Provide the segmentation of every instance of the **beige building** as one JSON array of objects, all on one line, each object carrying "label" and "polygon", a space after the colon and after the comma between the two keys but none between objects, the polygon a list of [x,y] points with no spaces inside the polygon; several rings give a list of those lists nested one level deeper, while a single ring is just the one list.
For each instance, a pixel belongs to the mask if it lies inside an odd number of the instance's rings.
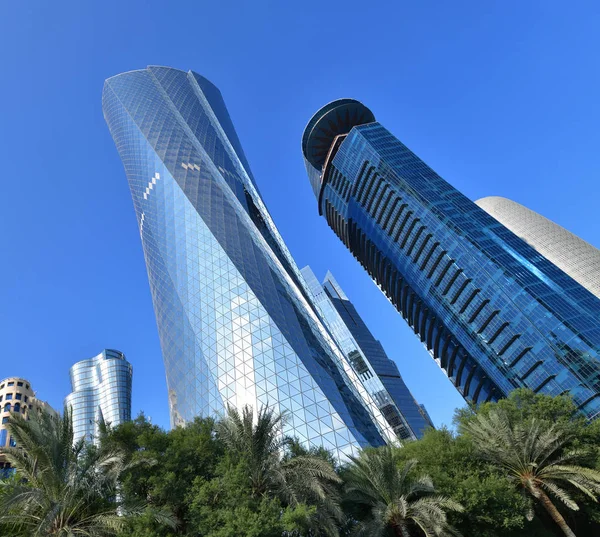
[{"label": "beige building", "polygon": [[[35,394],[28,380],[18,377],[10,377],[0,381],[0,448],[7,447],[15,445],[7,428],[11,416],[18,413],[26,417],[34,409],[43,409],[52,413],[56,413],[46,402],[36,399]],[[0,454],[0,471],[4,469],[8,468],[8,464]]]}]

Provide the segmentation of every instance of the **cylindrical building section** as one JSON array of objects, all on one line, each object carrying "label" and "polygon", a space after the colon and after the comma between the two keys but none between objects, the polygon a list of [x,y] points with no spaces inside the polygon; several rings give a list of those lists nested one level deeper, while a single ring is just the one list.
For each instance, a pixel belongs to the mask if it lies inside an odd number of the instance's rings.
[{"label": "cylindrical building section", "polygon": [[120,351],[105,349],[96,357],[78,362],[71,367],[70,372],[72,391],[65,399],[65,410],[72,413],[74,433],[74,443],[83,438],[90,443],[98,440],[98,425],[100,421],[116,426],[131,419],[132,366]]}]

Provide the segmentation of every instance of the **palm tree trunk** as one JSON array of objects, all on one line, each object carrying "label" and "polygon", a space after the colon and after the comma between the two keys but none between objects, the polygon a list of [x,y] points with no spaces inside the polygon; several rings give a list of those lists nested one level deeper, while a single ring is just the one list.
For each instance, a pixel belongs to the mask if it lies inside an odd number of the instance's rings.
[{"label": "palm tree trunk", "polygon": [[395,537],[405,537],[404,531],[402,529],[400,525],[393,522],[392,525],[392,527]]},{"label": "palm tree trunk", "polygon": [[542,504],[552,518],[558,525],[567,537],[576,537],[575,533],[572,531],[561,514],[544,491],[538,489],[539,496],[538,496]]}]

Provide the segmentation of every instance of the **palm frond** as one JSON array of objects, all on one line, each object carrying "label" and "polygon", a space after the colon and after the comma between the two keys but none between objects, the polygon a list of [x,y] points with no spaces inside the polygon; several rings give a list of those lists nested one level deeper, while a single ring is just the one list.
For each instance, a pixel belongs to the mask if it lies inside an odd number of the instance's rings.
[{"label": "palm frond", "polygon": [[563,487],[566,485],[577,489],[595,500],[600,493],[600,472],[578,464],[586,459],[589,454],[586,450],[573,450],[568,448],[572,442],[572,432],[556,424],[550,424],[533,419],[512,423],[506,414],[496,409],[487,415],[479,414],[472,418],[465,427],[465,433],[472,438],[478,454],[508,474],[530,499],[526,515],[530,520],[534,514],[531,500],[539,501],[553,517],[560,516],[548,497],[549,495],[557,499],[572,510],[580,508]]},{"label": "palm frond", "polygon": [[435,490],[430,478],[426,476],[412,478],[417,462],[412,460],[400,465],[394,448],[388,446],[380,448],[364,450],[359,457],[353,457],[346,471],[345,497],[348,502],[361,510],[370,509],[370,515],[358,526],[357,533],[367,527],[404,528],[411,524],[417,525],[426,536],[453,535],[457,533],[449,526],[446,515],[446,511],[461,511],[463,507],[449,498],[433,494]]},{"label": "palm frond", "polygon": [[2,449],[8,460],[12,463],[21,479],[0,482],[0,522],[23,531],[32,536],[45,536],[49,535],[103,537],[111,535],[127,521],[127,516],[118,516],[116,499],[119,479],[126,465],[124,454],[118,451],[102,452],[78,442],[73,445],[73,430],[70,412],[58,417],[43,412],[31,412],[30,421],[16,415],[9,421],[9,429],[19,447]]},{"label": "palm frond", "polygon": [[548,480],[539,482],[539,486],[554,497],[558,499],[571,510],[579,510],[579,506],[577,504],[570,496],[567,491],[566,491],[557,485]]}]

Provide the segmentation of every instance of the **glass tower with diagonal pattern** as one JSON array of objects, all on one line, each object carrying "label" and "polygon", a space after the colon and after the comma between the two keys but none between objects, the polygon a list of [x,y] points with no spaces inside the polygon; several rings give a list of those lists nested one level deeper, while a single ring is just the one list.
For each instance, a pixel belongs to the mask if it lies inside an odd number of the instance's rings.
[{"label": "glass tower with diagonal pattern", "polygon": [[301,271],[315,297],[315,301],[319,308],[323,319],[367,389],[379,405],[380,410],[401,440],[414,440],[422,437],[425,430],[433,425],[426,411],[415,400],[401,376],[395,363],[389,359],[381,344],[373,335],[330,272],[321,285],[308,265]]},{"label": "glass tower with diagonal pattern", "polygon": [[317,199],[320,214],[382,289],[465,398],[474,402],[499,399],[520,386],[551,395],[570,393],[582,413],[592,420],[600,411],[600,300],[550,261],[441,178],[382,125],[365,105],[353,99],[342,99],[325,105],[308,123],[301,143],[310,182]]},{"label": "glass tower with diagonal pattern", "polygon": [[165,365],[172,425],[183,424],[197,416],[221,415],[228,405],[260,407],[268,404],[287,415],[284,432],[297,437],[307,445],[321,445],[333,451],[340,458],[362,446],[380,445],[395,438],[391,427],[322,322],[305,283],[265,207],[218,88],[196,73],[153,66],[107,79],[103,92],[103,112],[127,174],[141,237]]}]

